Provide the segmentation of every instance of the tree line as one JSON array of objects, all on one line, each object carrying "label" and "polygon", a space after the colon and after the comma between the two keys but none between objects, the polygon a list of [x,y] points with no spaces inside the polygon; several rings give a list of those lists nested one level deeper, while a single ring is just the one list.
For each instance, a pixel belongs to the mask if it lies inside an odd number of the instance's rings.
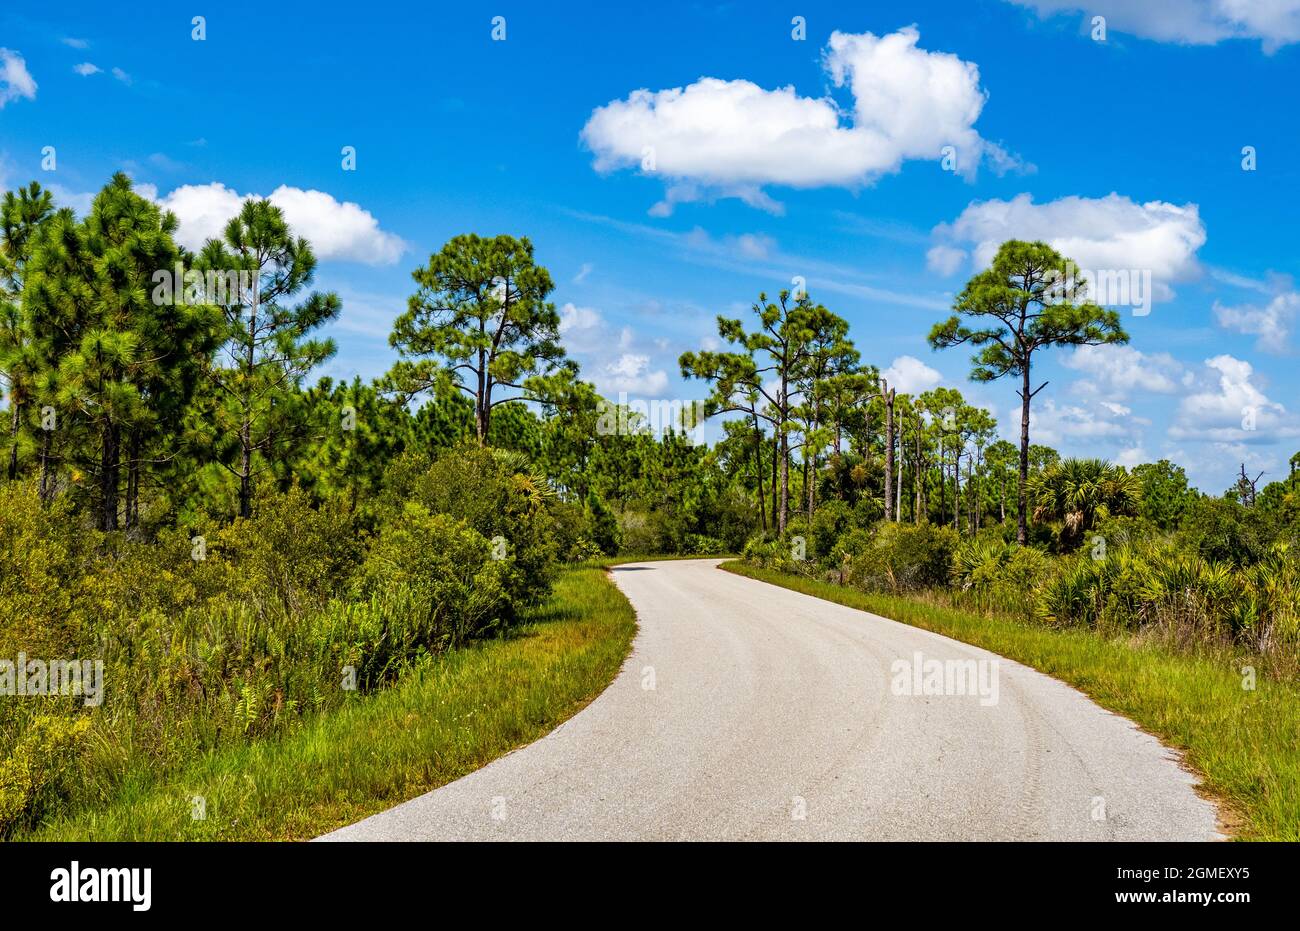
[{"label": "tree line", "polygon": [[[456,235],[412,274],[414,289],[389,338],[398,361],[373,383],[307,380],[338,348],[320,332],[341,313],[339,296],[314,290],[316,255],[272,203],[250,198],[217,236],[193,252],[176,243],[177,219],[143,196],[119,172],[97,195],[81,219],[34,182],[0,200],[0,378],[8,403],[4,469],[8,481],[33,480],[43,501],[65,496],[102,530],[143,534],[165,522],[250,517],[260,488],[299,485],[318,497],[339,496],[362,512],[389,461],[409,449],[432,451],[466,441],[516,450],[608,548],[624,545],[681,551],[737,549],[754,533],[785,537],[795,517],[809,523],[824,501],[837,500],[869,521],[947,524],[965,535],[1014,520],[1017,542],[1028,543],[1035,517],[1050,513],[1053,491],[1034,486],[1030,478],[1055,468],[1056,482],[1115,490],[1113,468],[1101,463],[1066,475],[1054,450],[1030,441],[1034,362],[1052,347],[1122,343],[1128,339],[1116,312],[1091,303],[1070,259],[1041,242],[1010,241],[957,295],[952,316],[933,325],[928,342],[937,350],[970,346],[973,381],[1013,380],[1022,403],[1018,444],[999,438],[995,417],[947,386],[908,395],[860,355],[846,320],[802,292],[758,295],[748,321],[718,316],[719,350],[683,353],[681,375],[706,385],[706,413],[721,420],[721,439],[697,447],[680,431],[602,437],[598,421],[610,407],[564,351],[552,279],[527,237]],[[1140,484],[1178,485],[1180,470],[1168,463],[1146,466]]]}]

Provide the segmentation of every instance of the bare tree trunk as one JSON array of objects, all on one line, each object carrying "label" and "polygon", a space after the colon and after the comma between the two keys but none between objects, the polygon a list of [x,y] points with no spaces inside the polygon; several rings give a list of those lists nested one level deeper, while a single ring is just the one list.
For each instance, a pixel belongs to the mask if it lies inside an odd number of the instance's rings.
[{"label": "bare tree trunk", "polygon": [[900,430],[897,440],[898,450],[898,475],[895,476],[894,486],[895,500],[895,505],[894,518],[895,522],[901,522],[902,518],[902,499],[903,441]]},{"label": "bare tree trunk", "polygon": [[43,429],[42,447],[40,455],[40,473],[38,493],[40,500],[47,505],[53,496],[53,480],[50,469],[51,453],[51,431]]},{"label": "bare tree trunk", "polygon": [[788,520],[789,504],[789,445],[787,432],[782,428],[780,440],[781,453],[780,460],[780,476],[781,482],[779,516],[779,533],[784,536]]},{"label": "bare tree trunk", "polygon": [[961,447],[960,445],[955,448],[954,475],[954,529],[960,533],[961,505],[960,467],[961,453]]},{"label": "bare tree trunk", "polygon": [[886,521],[893,520],[895,515],[894,498],[895,445],[894,426],[894,405],[895,391],[888,389],[887,382],[881,380],[882,396],[884,400],[886,413],[885,436],[884,512]]},{"label": "bare tree trunk", "polygon": [[248,334],[248,345],[245,352],[245,375],[246,382],[243,394],[243,408],[240,435],[240,467],[239,516],[246,519],[252,516],[251,503],[252,493],[251,470],[253,450],[252,433],[252,397],[258,315],[260,298],[260,280],[255,277],[252,295]]},{"label": "bare tree trunk", "polygon": [[923,489],[923,473],[924,469],[921,450],[921,432],[922,424],[921,415],[919,409],[915,412],[915,439],[916,459],[913,465],[913,482],[915,495],[914,508],[914,523],[918,525],[922,523]]},{"label": "bare tree trunk", "polygon": [[1030,387],[1030,369],[1026,364],[1022,371],[1022,409],[1020,438],[1017,542],[1021,545],[1027,544],[1027,494],[1028,460],[1031,394]]},{"label": "bare tree trunk", "polygon": [[479,349],[479,366],[477,374],[477,391],[475,397],[475,427],[477,440],[480,446],[486,445],[490,423],[490,385],[488,381],[487,362],[485,350]]},{"label": "bare tree trunk", "polygon": [[754,460],[757,485],[757,494],[760,511],[760,522],[762,530],[766,532],[768,528],[765,501],[763,479],[763,464],[761,456],[761,445],[762,435],[759,427],[757,414],[754,413]]},{"label": "bare tree trunk", "polygon": [[[771,480],[771,514],[774,525],[778,524],[779,498],[780,445],[775,431],[774,434]],[[778,533],[781,531],[778,525]]]}]

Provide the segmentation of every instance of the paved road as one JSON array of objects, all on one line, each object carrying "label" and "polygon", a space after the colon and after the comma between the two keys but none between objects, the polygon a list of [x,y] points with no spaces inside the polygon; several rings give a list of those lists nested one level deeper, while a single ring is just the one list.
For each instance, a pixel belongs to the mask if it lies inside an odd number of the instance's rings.
[{"label": "paved road", "polygon": [[924,631],[718,570],[711,560],[635,564],[614,569],[614,578],[636,609],[641,626],[632,654],[614,684],[593,703],[548,736],[453,783],[325,837],[329,840],[592,840],[766,839],[901,840],[1208,840],[1217,838],[1215,809],[1193,792],[1194,780],[1157,741],[1064,684],[987,652]]}]

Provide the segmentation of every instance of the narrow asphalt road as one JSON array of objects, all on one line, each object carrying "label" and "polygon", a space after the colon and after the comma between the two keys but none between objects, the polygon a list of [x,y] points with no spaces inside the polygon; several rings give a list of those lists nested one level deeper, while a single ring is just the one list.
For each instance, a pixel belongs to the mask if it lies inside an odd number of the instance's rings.
[{"label": "narrow asphalt road", "polygon": [[592,704],[546,737],[446,786],[328,835],[328,840],[1216,840],[1216,809],[1193,792],[1194,780],[1160,742],[1056,680],[982,650],[928,632],[715,569],[717,560],[636,563],[614,569],[614,578],[635,608],[641,625],[633,650],[617,680]]}]

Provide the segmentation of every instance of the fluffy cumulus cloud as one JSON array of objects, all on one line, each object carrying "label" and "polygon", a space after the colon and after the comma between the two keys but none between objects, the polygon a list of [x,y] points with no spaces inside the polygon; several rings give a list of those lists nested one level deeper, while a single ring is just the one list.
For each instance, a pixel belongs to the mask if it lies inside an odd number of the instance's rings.
[{"label": "fluffy cumulus cloud", "polygon": [[37,85],[27,68],[24,58],[18,53],[5,48],[0,48],[0,109],[10,102],[21,98],[35,100]]},{"label": "fluffy cumulus cloud", "polygon": [[1018,5],[1031,8],[1044,18],[1062,13],[1086,16],[1090,23],[1092,16],[1100,15],[1106,18],[1107,28],[1157,40],[1187,44],[1214,44],[1227,39],[1239,38],[1260,40],[1266,52],[1271,53],[1281,46],[1300,41],[1300,0],[1137,0],[1042,0],[1010,0]]},{"label": "fluffy cumulus cloud", "polygon": [[1297,316],[1300,311],[1300,292],[1286,291],[1275,295],[1267,304],[1255,305],[1228,306],[1216,301],[1213,308],[1218,324],[1229,330],[1258,337],[1256,347],[1266,352],[1281,352],[1286,348],[1294,329]]},{"label": "fluffy cumulus cloud", "polygon": [[567,349],[582,363],[584,373],[590,378],[602,395],[614,399],[622,392],[643,398],[662,396],[668,387],[669,377],[666,370],[653,364],[651,355],[640,346],[634,332],[627,326],[616,332],[598,310],[567,303],[560,308],[560,331]]},{"label": "fluffy cumulus cloud", "polygon": [[765,184],[805,188],[825,186],[860,187],[899,169],[906,159],[940,159],[944,146],[956,147],[958,170],[971,175],[982,160],[1001,170],[1018,165],[1015,159],[973,129],[988,96],[980,87],[978,67],[953,55],[918,48],[919,32],[912,26],[888,35],[833,33],[822,59],[834,86],[847,88],[853,97],[851,112],[845,112],[831,97],[802,97],[790,86],[769,90],[749,81],[705,77],[688,86],[655,91],[642,89],[595,109],[580,135],[595,156],[595,168],[602,173],[632,167],[667,180],[667,194],[651,213],[668,214],[677,203],[720,197],[736,197],[756,207],[779,212],[780,206],[763,191]]},{"label": "fluffy cumulus cloud", "polygon": [[[355,203],[339,201],[327,193],[281,185],[266,198],[282,209],[292,229],[309,240],[319,259],[352,261],[370,265],[389,265],[397,262],[407,247],[400,238],[381,229],[375,217]],[[157,200],[161,206],[175,213],[180,222],[179,241],[189,248],[198,250],[207,239],[220,237],[226,224],[239,210],[244,200],[253,195],[242,195],[219,182],[204,185],[184,185]],[[141,186],[142,192],[147,192],[147,186]]]},{"label": "fluffy cumulus cloud", "polygon": [[[1135,436],[1139,428],[1147,422],[1135,417],[1127,406],[1113,403],[1084,401],[1073,399],[1059,403],[1051,397],[1035,399],[1031,409],[1031,439],[1032,443],[1059,446],[1069,441],[1086,441],[1113,440]],[[1021,412],[1018,401],[1013,407],[1008,408],[1003,419],[1004,435],[1013,436],[1018,434]]]},{"label": "fluffy cumulus cloud", "polygon": [[73,71],[79,75],[86,77],[102,72],[102,69],[90,62],[84,62],[73,66]]},{"label": "fluffy cumulus cloud", "polygon": [[1282,404],[1269,399],[1256,381],[1252,364],[1224,353],[1204,361],[1205,368],[1190,392],[1182,400],[1168,434],[1175,439],[1197,439],[1231,443],[1267,443],[1300,435],[1296,419]]},{"label": "fluffy cumulus cloud", "polygon": [[1124,398],[1134,394],[1170,394],[1175,392],[1187,381],[1183,366],[1172,356],[1166,353],[1146,353],[1126,345],[1103,345],[1099,346],[1080,346],[1061,360],[1063,365],[1083,374],[1084,378],[1075,385],[1075,390],[1082,393],[1103,395],[1114,398]]},{"label": "fluffy cumulus cloud", "polygon": [[900,393],[915,394],[929,390],[940,384],[942,380],[942,374],[915,357],[908,355],[904,355],[894,359],[890,366],[880,373],[891,389],[895,389]]},{"label": "fluffy cumulus cloud", "polygon": [[663,395],[669,383],[667,373],[660,369],[652,369],[649,355],[637,353],[624,353],[597,369],[594,380],[599,390],[607,396],[616,397],[621,391],[631,395],[652,396]]},{"label": "fluffy cumulus cloud", "polygon": [[1173,296],[1172,283],[1193,278],[1201,272],[1196,252],[1207,240],[1197,204],[1177,205],[1160,201],[1140,203],[1114,193],[1102,198],[1070,196],[1039,204],[1027,192],[1009,200],[973,201],[953,222],[939,225],[932,233],[938,244],[930,253],[930,268],[937,272],[956,271],[960,264],[950,251],[935,253],[938,246],[960,251],[978,268],[987,267],[1003,242],[1011,238],[1046,241],[1085,271],[1149,271],[1155,299],[1168,300]]}]

